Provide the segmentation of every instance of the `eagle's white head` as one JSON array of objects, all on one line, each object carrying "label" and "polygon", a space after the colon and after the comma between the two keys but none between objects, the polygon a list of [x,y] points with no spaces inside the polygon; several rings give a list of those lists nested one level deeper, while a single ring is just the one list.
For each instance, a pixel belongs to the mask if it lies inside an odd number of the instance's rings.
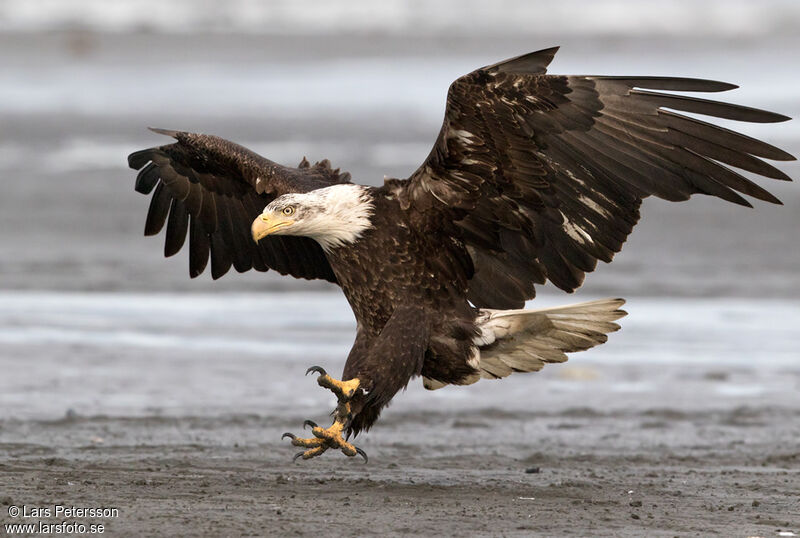
[{"label": "eagle's white head", "polygon": [[257,242],[267,235],[286,235],[305,236],[314,239],[327,251],[342,245],[356,241],[371,224],[370,218],[373,212],[374,206],[368,187],[351,184],[340,184],[304,193],[293,193],[280,196],[267,205],[262,213],[253,222],[251,228],[253,240]]}]

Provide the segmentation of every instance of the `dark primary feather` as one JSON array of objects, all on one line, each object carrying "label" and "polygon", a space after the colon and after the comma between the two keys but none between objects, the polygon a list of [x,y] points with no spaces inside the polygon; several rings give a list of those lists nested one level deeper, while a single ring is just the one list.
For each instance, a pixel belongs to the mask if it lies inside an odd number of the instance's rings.
[{"label": "dark primary feather", "polygon": [[298,168],[285,167],[264,158],[243,147],[214,136],[158,129],[152,131],[175,137],[176,143],[134,152],[129,157],[129,166],[140,171],[134,188],[139,192],[152,195],[145,225],[145,235],[155,235],[166,226],[165,256],[172,256],[181,250],[189,234],[190,276],[195,277],[202,273],[210,261],[212,277],[219,278],[232,267],[241,272],[253,269],[264,271],[271,269],[300,278],[337,281],[320,245],[310,238],[283,236],[267,237],[257,244],[250,238],[250,225],[267,204],[278,196],[292,192],[303,192],[349,181],[349,174],[332,169],[327,159],[312,166],[304,158]]},{"label": "dark primary feather", "polygon": [[469,288],[469,300],[478,307],[518,308],[535,294],[534,285],[549,280],[565,291],[574,291],[600,260],[608,262],[620,249],[639,218],[641,199],[651,195],[674,201],[686,200],[694,193],[708,194],[742,205],[750,206],[742,194],[773,203],[781,201],[731,167],[774,179],[789,180],[788,176],[762,159],[793,160],[790,154],[764,142],[681,114],[685,112],[749,122],[777,122],[789,119],[785,116],[744,106],[666,93],[670,91],[719,92],[737,87],[723,82],[687,78],[545,75],[557,48],[532,53],[482,68],[456,80],[449,89],[444,124],[429,157],[402,187],[399,195],[403,205],[432,215],[445,211],[457,219],[476,271]]}]

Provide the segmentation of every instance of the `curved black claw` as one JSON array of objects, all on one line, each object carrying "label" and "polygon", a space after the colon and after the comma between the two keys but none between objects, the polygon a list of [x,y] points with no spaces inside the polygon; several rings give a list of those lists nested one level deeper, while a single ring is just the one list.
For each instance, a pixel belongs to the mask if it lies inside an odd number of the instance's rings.
[{"label": "curved black claw", "polygon": [[368,463],[368,457],[365,451],[358,447],[355,447],[356,450],[359,455],[363,457],[365,465],[366,464]]},{"label": "curved black claw", "polygon": [[297,438],[296,437],[293,433],[287,432],[281,436],[281,439],[287,438],[287,437],[293,440]]},{"label": "curved black claw", "polygon": [[310,420],[305,420],[303,423],[303,429],[304,429],[308,426],[310,426],[312,428],[318,427],[318,425],[314,422]]},{"label": "curved black claw", "polygon": [[327,373],[322,367],[318,366],[310,366],[312,367],[308,368],[305,374],[306,376],[310,373],[314,372],[319,374],[322,375],[327,375]]},{"label": "curved black claw", "polygon": [[297,463],[295,462],[304,455],[304,452],[302,451],[297,453],[296,453],[292,459],[293,463]]}]

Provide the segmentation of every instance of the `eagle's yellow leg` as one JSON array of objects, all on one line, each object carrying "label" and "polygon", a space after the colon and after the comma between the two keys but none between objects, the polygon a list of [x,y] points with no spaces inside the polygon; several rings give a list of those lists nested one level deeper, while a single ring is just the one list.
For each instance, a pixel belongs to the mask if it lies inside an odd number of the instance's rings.
[{"label": "eagle's yellow leg", "polygon": [[334,414],[334,423],[328,428],[323,428],[308,420],[304,421],[304,427],[309,424],[312,428],[313,438],[300,438],[290,433],[285,433],[282,437],[290,437],[293,445],[306,448],[306,450],[295,455],[294,459],[310,459],[323,453],[329,448],[339,449],[350,458],[360,454],[367,462],[367,455],[363,450],[346,441],[342,434],[352,418],[351,399],[360,386],[360,380],[356,378],[346,381],[337,380],[328,375],[322,368],[315,366],[308,369],[307,373],[314,372],[321,374],[317,380],[319,385],[332,391],[338,397],[338,404]]}]

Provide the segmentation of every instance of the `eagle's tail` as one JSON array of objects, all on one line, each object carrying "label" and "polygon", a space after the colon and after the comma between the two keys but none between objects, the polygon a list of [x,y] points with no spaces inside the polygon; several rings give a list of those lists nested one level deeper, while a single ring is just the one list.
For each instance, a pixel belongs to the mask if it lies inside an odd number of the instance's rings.
[{"label": "eagle's tail", "polygon": [[541,370],[545,363],[562,362],[567,360],[566,353],[585,350],[607,341],[607,333],[616,331],[621,327],[614,321],[628,314],[619,308],[626,302],[622,299],[605,299],[551,308],[525,310],[498,310],[482,309],[476,322],[480,331],[475,343],[480,352],[479,367],[481,377],[494,379],[508,376],[513,372],[528,372]]}]

